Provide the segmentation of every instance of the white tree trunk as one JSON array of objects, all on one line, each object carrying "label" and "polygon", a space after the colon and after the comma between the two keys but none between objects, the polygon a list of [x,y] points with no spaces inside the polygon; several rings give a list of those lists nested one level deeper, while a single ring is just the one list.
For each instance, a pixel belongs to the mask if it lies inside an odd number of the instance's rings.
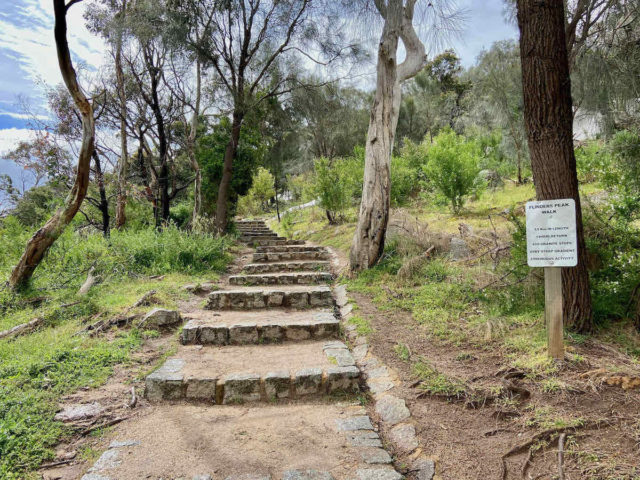
[{"label": "white tree trunk", "polygon": [[[391,159],[399,113],[402,82],[416,75],[426,64],[425,48],[415,32],[412,22],[416,0],[389,0],[386,4],[376,1],[379,12],[385,20],[378,51],[377,76],[377,85],[374,103],[372,107],[365,152],[365,167],[363,189],[358,221],[350,254],[350,267],[352,271],[359,271],[374,265],[383,253],[390,208],[390,177]],[[399,66],[397,63],[397,51],[400,38],[405,46],[406,58]]]}]

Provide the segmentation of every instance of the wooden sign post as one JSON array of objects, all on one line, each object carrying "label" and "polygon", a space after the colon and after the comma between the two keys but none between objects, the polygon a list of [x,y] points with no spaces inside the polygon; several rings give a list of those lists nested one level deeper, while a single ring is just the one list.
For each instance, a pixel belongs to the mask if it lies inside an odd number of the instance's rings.
[{"label": "wooden sign post", "polygon": [[548,352],[553,359],[560,360],[564,359],[563,321],[562,267],[572,267],[577,265],[577,245],[575,203],[574,199],[560,199],[555,200],[528,202],[526,206],[527,226],[527,249],[528,265],[532,267],[544,267],[545,287],[545,320],[548,338]]}]

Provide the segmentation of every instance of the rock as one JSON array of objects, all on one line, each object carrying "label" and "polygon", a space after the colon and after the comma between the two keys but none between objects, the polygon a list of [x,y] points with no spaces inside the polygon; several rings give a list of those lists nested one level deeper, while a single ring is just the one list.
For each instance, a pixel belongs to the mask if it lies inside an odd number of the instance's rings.
[{"label": "rock", "polygon": [[355,360],[349,351],[346,347],[344,348],[329,348],[324,350],[325,355],[331,360],[335,361],[335,364],[341,367],[349,367],[355,365]]},{"label": "rock", "polygon": [[181,319],[179,311],[156,308],[146,314],[140,323],[140,325],[148,328],[155,328],[163,326],[172,325],[178,323]]},{"label": "rock", "polygon": [[359,390],[358,379],[359,381],[360,372],[358,368],[354,366],[348,366],[346,367],[332,367],[327,369],[327,374],[326,378],[327,386],[327,392],[330,393],[339,391],[346,392],[356,392]]},{"label": "rock", "polygon": [[215,378],[187,378],[186,383],[186,391],[185,395],[187,399],[202,400],[206,400],[215,402],[217,379]]},{"label": "rock", "polygon": [[379,436],[376,432],[372,431],[355,431],[347,434],[346,436],[347,440],[351,446],[358,447],[382,447],[382,444],[380,440]]},{"label": "rock", "polygon": [[358,480],[399,480],[403,479],[403,476],[394,470],[390,468],[380,468],[376,469],[360,469],[356,471],[356,476]]},{"label": "rock", "polygon": [[470,251],[465,240],[459,237],[455,236],[451,238],[450,245],[450,250],[449,255],[452,260],[456,261],[468,258],[470,255]]},{"label": "rock", "polygon": [[415,472],[415,480],[432,480],[435,475],[435,463],[431,460],[426,459],[422,458],[417,460],[412,464],[412,468]]},{"label": "rock", "polygon": [[345,285],[338,285],[338,286],[334,288],[334,295],[336,303],[338,307],[342,307],[346,305],[348,302],[346,287]]},{"label": "rock", "polygon": [[171,400],[179,399],[184,397],[185,390],[183,382],[184,376],[182,372],[185,362],[181,359],[168,359],[164,365],[154,372],[146,377],[145,382],[145,397],[151,401],[157,401],[166,399]]},{"label": "rock", "polygon": [[389,377],[389,371],[386,366],[381,366],[376,368],[368,370],[367,371],[367,377],[371,379],[376,379],[382,377]]},{"label": "rock", "polygon": [[103,406],[96,402],[88,404],[78,404],[68,405],[63,408],[63,410],[55,415],[54,420],[58,421],[67,422],[91,418],[100,415],[105,410]]},{"label": "rock", "polygon": [[353,308],[353,304],[348,304],[340,308],[340,313],[343,318],[346,317],[352,312]]},{"label": "rock", "polygon": [[366,383],[371,393],[375,394],[379,394],[390,390],[395,387],[395,384],[388,378],[372,379],[367,379]]},{"label": "rock", "polygon": [[204,475],[196,475],[191,479],[194,480],[213,480],[213,477],[210,475],[206,474]]},{"label": "rock", "polygon": [[358,450],[358,452],[365,463],[372,464],[390,464],[393,460],[386,450],[379,448],[370,447],[366,447]]},{"label": "rock", "polygon": [[81,477],[81,480],[111,480],[109,477],[98,474],[91,473],[87,473]]},{"label": "rock", "polygon": [[336,422],[338,426],[338,431],[345,431],[368,430],[373,430],[373,425],[372,425],[369,417],[365,415],[361,416],[357,416],[344,419],[337,419]]},{"label": "rock", "polygon": [[291,384],[291,379],[288,371],[282,371],[278,372],[270,372],[264,377],[266,397],[270,400],[272,399],[285,398],[289,397]]},{"label": "rock", "polygon": [[[253,474],[249,473],[251,474],[246,474],[234,475],[226,477],[225,480],[271,480],[271,475],[255,474]],[[212,477],[208,477],[208,479],[213,480]]]},{"label": "rock", "polygon": [[229,342],[232,344],[254,344],[258,343],[258,329],[257,324],[243,324],[241,325],[234,325],[229,328]]},{"label": "rock", "polygon": [[484,169],[486,170],[482,170],[478,173],[478,177],[479,177],[486,181],[488,188],[497,188],[505,184],[498,172],[494,170]]},{"label": "rock", "polygon": [[353,356],[357,363],[358,362],[362,362],[366,356],[368,352],[368,343],[364,343],[357,346],[353,349]]},{"label": "rock", "polygon": [[112,441],[109,446],[110,449],[117,448],[121,448],[132,447],[140,445],[140,441],[130,440],[126,440],[122,441]]},{"label": "rock", "polygon": [[329,472],[314,470],[290,470],[284,472],[283,475],[282,480],[335,480],[333,476]]},{"label": "rock", "polygon": [[89,472],[101,471],[102,470],[113,469],[119,466],[123,462],[120,458],[120,453],[118,449],[109,449],[104,452],[98,459],[95,463],[92,468],[89,469]]},{"label": "rock", "polygon": [[398,450],[402,453],[410,453],[419,447],[414,426],[410,424],[399,424],[392,428],[389,433],[389,438],[396,448]]},{"label": "rock", "polygon": [[322,382],[322,369],[318,368],[308,368],[297,371],[295,375],[294,388],[297,396],[319,393]]},{"label": "rock", "polygon": [[380,416],[383,422],[394,425],[410,417],[410,413],[404,400],[394,396],[386,394],[378,399],[376,403],[375,410]]}]

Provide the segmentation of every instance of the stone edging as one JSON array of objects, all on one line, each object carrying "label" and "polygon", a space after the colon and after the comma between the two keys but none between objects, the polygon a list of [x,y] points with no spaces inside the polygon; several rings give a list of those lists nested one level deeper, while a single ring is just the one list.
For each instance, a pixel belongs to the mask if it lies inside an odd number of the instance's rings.
[{"label": "stone edging", "polygon": [[347,323],[352,314],[352,306],[349,302],[345,285],[339,285],[334,288],[334,297],[343,322],[343,327],[347,338],[353,347],[353,354],[357,365],[366,376],[366,383],[375,402],[374,409],[379,421],[382,430],[387,433],[383,436],[386,442],[392,446],[395,453],[408,460],[410,468],[414,473],[417,480],[433,480],[435,473],[435,462],[422,455],[416,435],[415,426],[411,421],[411,414],[403,399],[393,395],[392,391],[398,382],[396,373],[384,365],[371,353],[366,336],[359,335],[356,330],[356,326]]},{"label": "stone edging", "polygon": [[307,308],[316,307],[333,307],[333,300],[331,294],[331,288],[326,286],[310,286],[307,290],[295,291],[287,291],[276,288],[265,288],[259,291],[247,290],[223,290],[215,291],[209,294],[206,309],[215,310],[231,310],[254,309],[272,307]]}]

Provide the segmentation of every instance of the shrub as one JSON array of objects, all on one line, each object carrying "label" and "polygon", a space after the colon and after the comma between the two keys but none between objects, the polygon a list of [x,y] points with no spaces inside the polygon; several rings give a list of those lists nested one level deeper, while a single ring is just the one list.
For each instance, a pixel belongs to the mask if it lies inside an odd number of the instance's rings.
[{"label": "shrub", "polygon": [[575,152],[577,173],[579,181],[583,183],[589,183],[604,179],[611,167],[611,157],[605,145],[600,141],[589,141],[576,148]]},{"label": "shrub", "polygon": [[392,206],[397,207],[406,204],[417,189],[417,170],[413,168],[409,160],[402,157],[393,157],[391,161],[391,202]]},{"label": "shrub", "polygon": [[313,191],[315,196],[318,200],[319,206],[325,210],[330,224],[335,224],[346,208],[350,206],[352,200],[353,190],[353,185],[343,173],[346,173],[344,168],[341,168],[341,163],[339,159],[332,161],[326,158],[319,158],[314,163],[314,172]]},{"label": "shrub", "polygon": [[428,162],[425,171],[430,183],[449,201],[454,212],[459,213],[469,195],[478,190],[477,178],[479,171],[475,145],[471,142],[466,141],[463,137],[450,130],[445,130],[434,138],[434,142],[428,152]]}]

